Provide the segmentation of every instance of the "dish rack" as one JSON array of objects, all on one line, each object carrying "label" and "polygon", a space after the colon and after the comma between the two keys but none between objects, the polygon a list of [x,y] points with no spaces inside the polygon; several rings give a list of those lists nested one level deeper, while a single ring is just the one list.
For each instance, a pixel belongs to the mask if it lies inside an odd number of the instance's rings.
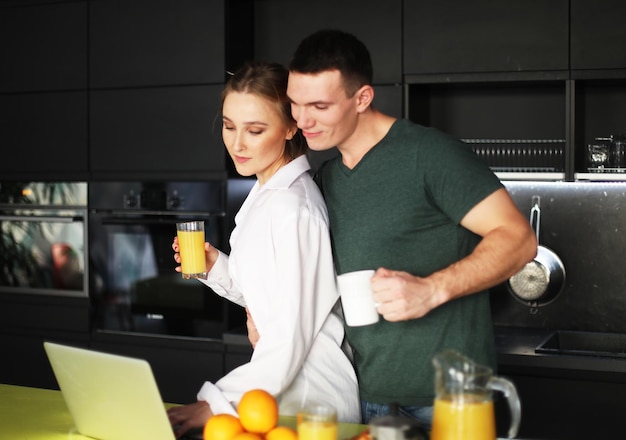
[{"label": "dish rack", "polygon": [[535,173],[564,172],[565,164],[565,139],[460,139],[468,144],[477,155],[489,165],[492,170],[496,172]]}]

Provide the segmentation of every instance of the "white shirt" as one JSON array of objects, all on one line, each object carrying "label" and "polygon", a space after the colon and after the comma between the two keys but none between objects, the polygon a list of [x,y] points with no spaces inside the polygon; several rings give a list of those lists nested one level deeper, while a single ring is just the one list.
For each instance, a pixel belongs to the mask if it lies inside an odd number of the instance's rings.
[{"label": "white shirt", "polygon": [[201,280],[221,296],[249,309],[260,336],[250,361],[236,368],[214,384],[207,382],[199,392],[198,399],[208,401],[214,413],[234,412],[234,407],[246,391],[258,388],[264,389],[277,397],[281,415],[294,415],[305,402],[312,401],[332,405],[337,411],[339,421],[360,422],[360,410],[357,381],[352,364],[342,349],[344,334],[342,321],[334,311],[338,299],[326,208],[318,188],[308,173],[310,166],[305,156],[301,156],[283,167],[262,186],[257,181],[235,217],[235,228],[230,236],[231,256],[221,253],[206,280]]}]

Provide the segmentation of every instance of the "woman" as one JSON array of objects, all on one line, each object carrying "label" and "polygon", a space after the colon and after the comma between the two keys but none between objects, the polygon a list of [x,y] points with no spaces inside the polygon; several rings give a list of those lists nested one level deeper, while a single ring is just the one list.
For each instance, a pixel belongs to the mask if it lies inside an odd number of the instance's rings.
[{"label": "woman", "polygon": [[[180,435],[190,428],[202,426],[213,413],[233,412],[242,394],[254,388],[265,389],[278,399],[281,414],[295,414],[305,401],[321,402],[336,407],[340,421],[360,421],[357,383],[352,364],[342,349],[344,334],[341,319],[334,313],[338,298],[335,281],[326,209],[321,194],[308,172],[310,167],[305,155],[306,147],[291,116],[290,103],[286,95],[288,71],[278,64],[253,63],[242,67],[227,83],[222,94],[223,140],[239,174],[246,176],[256,175],[257,181],[235,217],[236,226],[230,237],[231,251],[229,257],[206,242],[207,279],[202,281],[220,295],[246,308],[258,332],[258,338],[250,361],[232,371],[214,384],[207,381],[198,394],[199,403],[171,409],[169,413],[172,424],[181,426],[176,434]],[[175,261],[181,262],[176,238],[173,245]]]}]

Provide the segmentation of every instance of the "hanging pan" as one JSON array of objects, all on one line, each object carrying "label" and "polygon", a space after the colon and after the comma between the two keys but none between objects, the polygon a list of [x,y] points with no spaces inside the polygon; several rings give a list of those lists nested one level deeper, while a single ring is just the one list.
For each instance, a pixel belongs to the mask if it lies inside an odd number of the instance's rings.
[{"label": "hanging pan", "polygon": [[565,283],[565,268],[559,256],[549,248],[539,244],[541,213],[539,196],[533,196],[530,214],[530,222],[535,231],[538,244],[538,251],[536,257],[517,273],[510,278],[507,283],[509,292],[519,301],[531,307],[531,313],[536,313],[537,307],[545,305],[553,301],[563,290]]}]

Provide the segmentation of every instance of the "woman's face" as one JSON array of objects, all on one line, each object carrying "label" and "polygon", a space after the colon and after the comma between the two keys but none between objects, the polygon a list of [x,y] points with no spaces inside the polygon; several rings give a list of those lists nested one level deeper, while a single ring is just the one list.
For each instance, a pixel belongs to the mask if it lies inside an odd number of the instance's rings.
[{"label": "woman's face", "polygon": [[288,162],[285,156],[285,142],[293,137],[297,129],[295,125],[289,126],[281,116],[276,105],[265,99],[250,93],[231,92],[225,97],[222,110],[223,118],[222,137],[225,145],[238,173],[243,176],[256,175],[260,184],[264,184],[281,167]]}]

